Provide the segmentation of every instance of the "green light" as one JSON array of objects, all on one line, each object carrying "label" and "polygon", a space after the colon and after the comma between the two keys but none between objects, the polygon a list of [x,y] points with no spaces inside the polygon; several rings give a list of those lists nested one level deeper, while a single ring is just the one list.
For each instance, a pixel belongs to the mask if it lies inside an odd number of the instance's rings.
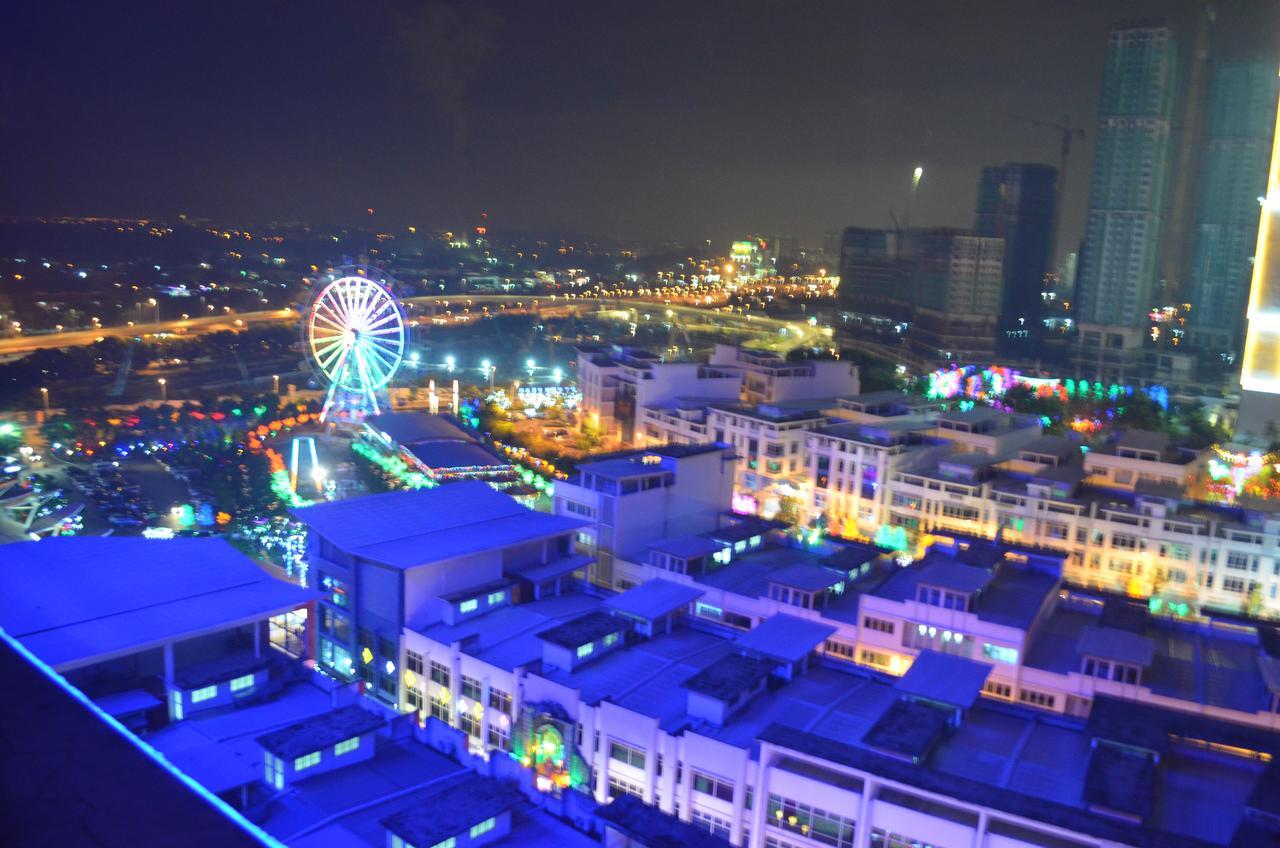
[{"label": "green light", "polygon": [[21,431],[14,423],[7,423],[0,424],[0,436],[11,436],[16,435]]}]

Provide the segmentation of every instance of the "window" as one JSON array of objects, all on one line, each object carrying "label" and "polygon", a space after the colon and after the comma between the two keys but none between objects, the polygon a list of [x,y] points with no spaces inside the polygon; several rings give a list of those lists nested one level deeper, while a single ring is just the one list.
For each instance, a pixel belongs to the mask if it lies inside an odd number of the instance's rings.
[{"label": "window", "polygon": [[1007,700],[1012,700],[1012,689],[1011,685],[992,680],[988,680],[984,685],[982,691],[999,698]]},{"label": "window", "polygon": [[505,590],[489,593],[487,600],[488,605],[492,606],[500,604],[504,602],[506,598]]},{"label": "window", "polygon": [[894,622],[869,616],[864,616],[863,624],[867,629],[892,635],[894,631]]},{"label": "window", "polygon": [[859,655],[859,661],[863,664],[883,668],[889,667],[891,663],[890,657],[884,653],[863,649]]},{"label": "window", "polygon": [[641,750],[619,742],[611,740],[609,750],[611,759],[631,766],[642,771],[645,767],[645,753]]},{"label": "window", "polygon": [[512,708],[512,697],[510,694],[498,689],[490,688],[489,697],[489,706],[503,713],[510,715]]},{"label": "window", "polygon": [[892,832],[888,832],[881,828],[873,828],[871,836],[871,848],[940,848],[935,845],[915,838]]},{"label": "window", "polygon": [[734,787],[733,783],[717,777],[694,771],[693,776],[693,790],[697,792],[715,797],[723,801],[733,802]]},{"label": "window", "polygon": [[983,647],[983,655],[985,659],[995,662],[1010,664],[1017,664],[1018,660],[1018,653],[1017,649],[996,645],[988,642],[984,642]]},{"label": "window", "polygon": [[256,677],[252,674],[245,675],[235,678],[230,681],[230,691],[233,693],[253,688]]},{"label": "window", "polygon": [[603,642],[604,646],[607,647],[611,646],[617,643],[619,637],[619,633],[610,633],[605,636]]},{"label": "window", "polygon": [[430,712],[431,716],[447,724],[450,720],[450,713],[448,697],[448,690],[444,690],[430,699]]},{"label": "window", "polygon": [[191,696],[192,703],[197,703],[214,698],[217,694],[217,684],[208,686],[192,691]]},{"label": "window", "polygon": [[406,651],[406,666],[408,670],[416,674],[422,674],[424,667],[423,656],[417,652],[411,651]]},{"label": "window", "polygon": [[610,799],[614,799],[623,795],[630,795],[637,798],[643,798],[643,789],[639,785],[611,774],[608,780],[609,786],[608,795]]},{"label": "window", "polygon": [[504,727],[500,723],[490,724],[488,732],[488,744],[492,747],[504,751],[510,751],[511,747],[509,726]]},{"label": "window", "polygon": [[[1230,577],[1222,579],[1222,587],[1223,591],[1238,593],[1244,593],[1246,589],[1246,585],[1244,580],[1240,578]],[[198,700],[193,692],[193,701]]]},{"label": "window", "polygon": [[692,812],[691,824],[717,837],[728,840],[730,832],[730,822],[695,808]]},{"label": "window", "polygon": [[1127,534],[1113,533],[1111,542],[1113,548],[1133,550],[1138,548],[1138,541],[1137,537]]},{"label": "window", "polygon": [[496,817],[491,817],[475,825],[470,828],[470,837],[474,839],[494,829],[496,825]]},{"label": "window", "polygon": [[1056,698],[1054,695],[1027,689],[1019,690],[1018,701],[1047,709],[1054,709]]},{"label": "window", "polygon": [[460,711],[458,717],[458,726],[467,736],[479,739],[482,734],[482,721],[468,713]]},{"label": "window", "polygon": [[450,686],[450,671],[449,667],[435,661],[431,661],[430,666],[430,679],[434,682],[446,688]]},{"label": "window", "polygon": [[774,794],[770,794],[766,821],[769,825],[799,834],[821,843],[838,848],[852,848],[854,840],[854,820]]},{"label": "window", "polygon": [[462,697],[474,700],[480,700],[482,696],[482,685],[480,680],[464,675],[461,676],[461,693]]},{"label": "window", "polygon": [[831,640],[827,640],[825,644],[825,650],[827,654],[846,660],[852,661],[854,657],[854,646],[850,644]]},{"label": "window", "polygon": [[478,599],[469,599],[462,602],[459,606],[460,613],[465,614],[475,611],[478,607]]},{"label": "window", "polygon": [[594,643],[587,643],[578,647],[576,653],[578,659],[584,658],[592,654],[594,650]]},{"label": "window", "polygon": [[267,784],[279,790],[283,788],[283,761],[269,752],[264,752],[264,779]]},{"label": "window", "polygon": [[[456,837],[450,837],[448,838],[428,847],[429,848],[456,848]],[[405,843],[404,848],[413,848],[415,847]]]},{"label": "window", "polygon": [[321,759],[321,751],[315,751],[294,759],[294,771],[301,771],[311,767],[319,763]]},{"label": "window", "polygon": [[360,744],[360,738],[357,736],[338,742],[334,747],[334,751],[335,755],[341,755],[358,749]]}]

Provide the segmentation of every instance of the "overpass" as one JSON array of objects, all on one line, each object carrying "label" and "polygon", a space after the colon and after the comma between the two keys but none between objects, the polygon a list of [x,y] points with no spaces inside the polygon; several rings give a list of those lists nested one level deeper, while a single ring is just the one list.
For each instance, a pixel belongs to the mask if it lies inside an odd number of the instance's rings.
[{"label": "overpass", "polygon": [[[647,313],[649,320],[664,321],[668,311],[685,323],[685,328],[713,332],[722,331],[757,336],[765,340],[765,348],[781,353],[803,346],[817,346],[830,341],[830,330],[809,325],[806,321],[718,311],[702,307],[640,299],[625,300],[605,297],[567,297],[555,295],[454,294],[401,298],[411,319],[425,314],[423,307],[446,307],[452,312],[478,310],[482,314],[488,306],[506,305],[505,312],[544,314],[581,309],[609,315],[620,321],[642,321]],[[194,335],[272,324],[297,323],[302,315],[298,309],[287,307],[280,309],[224,314],[50,333],[26,334],[0,339],[0,357],[9,357],[42,349],[75,347],[92,344],[105,338],[132,339],[161,334]]]}]

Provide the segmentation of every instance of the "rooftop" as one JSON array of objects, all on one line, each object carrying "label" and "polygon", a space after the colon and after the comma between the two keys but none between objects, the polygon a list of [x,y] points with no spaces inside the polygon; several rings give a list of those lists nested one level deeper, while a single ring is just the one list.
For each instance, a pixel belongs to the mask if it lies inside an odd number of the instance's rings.
[{"label": "rooftop", "polygon": [[706,536],[694,536],[672,537],[648,544],[649,549],[682,559],[686,559],[713,554],[721,549],[724,545]]},{"label": "rooftop", "polygon": [[348,739],[376,730],[385,724],[385,719],[380,715],[357,705],[350,705],[321,715],[315,716],[258,737],[257,741],[266,750],[284,759],[290,759],[314,752]]},{"label": "rooftop", "polygon": [[628,794],[623,794],[596,809],[596,815],[634,841],[634,844],[651,848],[729,848],[729,841],[714,836],[702,828],[666,814]]},{"label": "rooftop", "polygon": [[835,632],[836,628],[823,622],[776,613],[737,639],[736,644],[740,649],[766,657],[789,663],[799,662]]},{"label": "rooftop", "polygon": [[681,685],[688,690],[730,703],[735,701],[745,692],[751,691],[770,675],[773,665],[767,661],[739,654],[727,654],[684,681]]},{"label": "rooftop", "polygon": [[382,493],[291,509],[292,515],[342,551],[394,567],[409,568],[564,533],[586,524],[581,520],[535,512],[480,481],[458,481],[434,488]]},{"label": "rooftop", "polygon": [[801,562],[781,567],[772,572],[769,577],[770,582],[809,592],[815,592],[827,589],[847,579],[847,572],[821,565]]},{"label": "rooftop", "polygon": [[562,647],[575,648],[600,639],[607,635],[627,629],[626,622],[602,610],[596,610],[537,633],[537,638]]},{"label": "rooftop", "polygon": [[1109,627],[1089,625],[1081,633],[1077,648],[1080,655],[1116,661],[1144,668],[1151,666],[1154,654],[1154,640],[1125,630]]},{"label": "rooftop", "polygon": [[0,798],[4,798],[5,841],[13,846],[92,843],[103,846],[154,846],[179,844],[193,848],[259,846],[274,844],[260,830],[239,816],[234,816],[210,793],[191,782],[150,747],[108,720],[107,716],[11,639],[0,636],[0,674],[9,692],[22,694],[5,698],[0,713],[0,746],[4,751],[5,768],[0,771]]},{"label": "rooftop", "polygon": [[944,734],[950,718],[948,711],[932,704],[910,700],[900,700],[892,703],[875,723],[862,737],[862,742],[869,747],[904,757],[915,762],[928,754]]},{"label": "rooftop", "polygon": [[276,579],[220,538],[149,540],[138,537],[60,537],[5,546],[5,565],[0,571],[0,626],[49,664],[60,668],[91,662],[255,620],[302,605],[316,597],[316,593]]},{"label": "rooftop", "polygon": [[[1150,665],[1143,671],[1142,684],[1156,694],[1193,703],[1251,712],[1267,709],[1269,694],[1261,669],[1259,648],[1256,643],[1229,631],[1198,626],[1194,623],[1146,616],[1136,632],[1152,640],[1153,647]],[[1080,670],[1080,637],[1087,628],[1101,624],[1098,613],[1079,606],[1059,604],[1038,627],[1024,659],[1024,665],[1064,674]]]},{"label": "rooftop", "polygon": [[478,468],[509,467],[511,463],[498,457],[482,445],[473,442],[455,441],[431,441],[410,445],[408,451],[427,467],[433,469]]},{"label": "rooftop", "polygon": [[916,657],[907,672],[894,685],[898,691],[909,696],[965,709],[972,707],[977,700],[992,669],[991,664],[929,650],[924,650]]},{"label": "rooftop", "polygon": [[503,781],[471,775],[449,783],[398,812],[382,820],[382,824],[391,832],[414,846],[432,846],[468,831],[470,827],[509,810],[523,802],[524,798],[513,782]]},{"label": "rooftop", "polygon": [[705,594],[704,590],[690,585],[661,579],[652,579],[605,601],[604,606],[621,614],[651,621],[686,607],[695,600]]},{"label": "rooftop", "polygon": [[365,425],[372,430],[385,435],[392,441],[402,445],[408,445],[419,442],[437,440],[447,440],[475,442],[476,438],[456,420],[450,416],[416,412],[395,412],[365,418]]}]

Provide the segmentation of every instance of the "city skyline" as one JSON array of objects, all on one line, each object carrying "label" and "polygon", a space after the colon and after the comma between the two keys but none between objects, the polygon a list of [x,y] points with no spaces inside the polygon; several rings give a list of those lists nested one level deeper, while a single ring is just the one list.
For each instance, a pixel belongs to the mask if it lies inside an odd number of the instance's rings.
[{"label": "city skyline", "polygon": [[[826,231],[849,225],[888,226],[890,211],[904,215],[913,167],[926,169],[910,213],[920,226],[968,226],[980,168],[1000,162],[1057,162],[1057,135],[1019,118],[1092,125],[1107,31],[1120,19],[1160,15],[1187,41],[1197,6],[1136,1],[1065,12],[1049,4],[990,4],[989,15],[936,3],[805,7],[802,13],[775,5],[683,8],[676,28],[662,7],[573,9],[556,21],[523,7],[433,4],[375,15],[330,7],[308,19],[269,5],[248,28],[178,8],[123,20],[107,10],[23,10],[28,38],[11,55],[4,105],[7,214],[238,217],[248,221],[287,220],[357,224],[368,207],[387,225],[475,220],[486,210],[494,227],[564,231],[635,240],[725,241],[742,232],[780,232],[816,246]],[[1074,155],[1063,204],[1057,259],[1074,249],[1083,234],[1092,131]],[[1254,51],[1263,3],[1218,3],[1217,41],[1230,53]],[[620,61],[633,42],[645,45],[638,61]],[[358,57],[352,66],[328,58],[348,48]],[[363,34],[353,47],[338,47],[351,31]]]}]

